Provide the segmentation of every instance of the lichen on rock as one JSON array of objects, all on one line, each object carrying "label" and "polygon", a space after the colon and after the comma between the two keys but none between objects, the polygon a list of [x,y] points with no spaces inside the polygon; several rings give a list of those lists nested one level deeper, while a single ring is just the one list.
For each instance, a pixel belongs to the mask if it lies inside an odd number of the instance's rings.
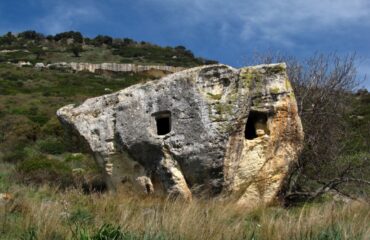
[{"label": "lichen on rock", "polygon": [[162,193],[189,199],[199,194],[236,198],[239,203],[253,205],[257,203],[268,203],[274,201],[291,163],[297,159],[303,140],[303,132],[292,88],[287,77],[285,64],[271,64],[237,69],[224,65],[213,65],[198,67],[171,74],[159,80],[133,86],[111,94],[89,99],[79,106],[69,105],[58,110],[57,115],[63,125],[70,129],[88,144],[98,164],[105,173],[108,186],[113,189],[119,188],[126,183],[123,179],[131,179],[140,192],[151,193]]}]

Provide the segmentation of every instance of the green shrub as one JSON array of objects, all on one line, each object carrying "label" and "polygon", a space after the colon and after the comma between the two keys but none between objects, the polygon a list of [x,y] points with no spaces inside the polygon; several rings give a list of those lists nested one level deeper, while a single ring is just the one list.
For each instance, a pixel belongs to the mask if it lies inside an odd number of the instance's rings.
[{"label": "green shrub", "polygon": [[80,162],[84,161],[84,155],[82,154],[77,153],[73,154],[69,154],[65,157],[65,161],[69,163],[82,163]]},{"label": "green shrub", "polygon": [[[134,233],[123,231],[120,226],[115,226],[111,224],[105,224],[98,229],[92,236],[86,228],[85,226],[76,224],[71,228],[72,234],[72,239],[77,240],[139,240],[143,239],[148,240],[163,240],[170,239],[165,235],[161,233],[155,235]],[[181,237],[177,239],[182,239]]]},{"label": "green shrub", "polygon": [[72,239],[75,240],[91,240],[90,236],[87,230],[85,229],[87,228],[84,228],[78,225],[75,226],[71,229],[72,233]]},{"label": "green shrub", "polygon": [[11,185],[12,187],[12,183],[10,179],[10,171],[8,166],[7,165],[3,166],[7,168],[5,169],[0,168],[0,193],[2,193],[7,192],[10,187]]},{"label": "green shrub", "polygon": [[20,239],[23,240],[36,240],[38,239],[37,234],[36,228],[35,227],[31,227],[25,230],[25,232],[21,235]]},{"label": "green shrub", "polygon": [[3,161],[8,162],[12,162],[14,163],[22,161],[26,159],[27,157],[27,153],[22,149],[14,149],[14,150],[6,152],[2,158]]},{"label": "green shrub", "polygon": [[28,116],[30,120],[37,124],[41,126],[48,122],[49,118],[47,116],[40,114],[35,114],[37,115],[32,115]]},{"label": "green shrub", "polygon": [[55,138],[49,138],[44,140],[38,141],[38,143],[37,144],[41,152],[49,154],[60,154],[66,151],[66,147],[64,143],[60,140]]},{"label": "green shrub", "polygon": [[47,123],[42,126],[41,130],[41,134],[44,136],[63,136],[64,132],[62,126],[56,117],[52,117]]},{"label": "green shrub", "polygon": [[116,240],[135,239],[132,237],[126,236],[124,235],[127,235],[122,232],[120,226],[116,227],[110,224],[104,224],[93,236],[91,239],[92,240]]},{"label": "green shrub", "polygon": [[72,212],[68,220],[71,224],[83,225],[90,224],[93,222],[93,217],[91,213],[87,210],[86,209],[82,209],[78,208],[78,209]]},{"label": "green shrub", "polygon": [[[329,226],[318,233],[317,234],[313,233],[309,233],[308,236],[306,234],[305,239],[312,240],[337,240],[346,239],[343,233],[342,229],[340,229],[340,227],[336,225],[331,225]],[[360,236],[357,238],[354,239],[361,239]]]},{"label": "green shrub", "polygon": [[64,188],[73,185],[74,181],[73,179],[72,170],[67,165],[60,161],[51,159],[41,155],[42,156],[35,157],[31,159],[26,160],[22,162],[17,165],[17,174],[20,181],[30,185],[30,183],[37,184],[42,184],[47,183],[58,186]]},{"label": "green shrub", "polygon": [[29,159],[22,162],[18,165],[17,169],[25,173],[29,173],[38,170],[46,170],[58,172],[63,173],[70,171],[70,168],[66,166],[66,165],[59,161],[50,159],[43,156],[39,156],[38,158]]}]

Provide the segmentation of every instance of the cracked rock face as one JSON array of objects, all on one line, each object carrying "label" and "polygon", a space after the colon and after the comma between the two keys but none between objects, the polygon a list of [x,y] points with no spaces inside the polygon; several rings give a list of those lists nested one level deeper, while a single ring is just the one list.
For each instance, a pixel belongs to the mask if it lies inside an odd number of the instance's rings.
[{"label": "cracked rock face", "polygon": [[69,105],[58,110],[57,115],[61,122],[87,143],[93,153],[98,164],[105,172],[107,184],[111,188],[118,188],[127,183],[127,178],[140,192],[168,194],[190,199],[192,195],[205,194],[212,196],[232,197],[242,204],[268,203],[274,200],[288,171],[290,163],[296,160],[302,145],[303,132],[293,91],[287,76],[285,64],[271,64],[237,69],[224,65],[213,65],[194,68],[169,75],[157,81],[135,85],[112,94],[89,99],[79,106]]}]

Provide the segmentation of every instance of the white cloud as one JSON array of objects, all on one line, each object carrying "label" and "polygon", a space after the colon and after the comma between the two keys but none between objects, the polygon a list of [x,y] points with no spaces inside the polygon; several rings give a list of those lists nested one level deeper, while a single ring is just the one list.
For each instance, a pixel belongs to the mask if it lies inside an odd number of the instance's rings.
[{"label": "white cloud", "polygon": [[48,34],[53,34],[61,32],[78,28],[80,24],[98,21],[102,16],[99,10],[96,6],[93,1],[83,0],[85,1],[61,1],[58,0],[54,1],[44,1],[43,6],[49,9],[47,15],[40,18],[36,22],[43,31]]},{"label": "white cloud", "polygon": [[[185,31],[190,30],[195,26],[212,23],[219,26],[218,33],[221,38],[226,38],[230,35],[237,36],[243,40],[259,40],[282,44],[289,46],[293,45],[292,36],[323,31],[340,31],[341,27],[355,25],[370,26],[370,0],[263,0],[162,0],[137,0],[132,2],[125,0],[108,0],[103,3],[109,8],[115,8],[119,5],[124,15],[124,5],[129,4],[137,4],[142,8],[154,7],[160,10],[168,20],[166,24],[173,26],[177,26]],[[103,17],[97,4],[102,2],[95,0],[58,0],[52,1],[42,0],[44,5],[50,8],[48,15],[40,19],[38,23],[46,33],[53,33],[68,30],[87,22],[101,20]]]},{"label": "white cloud", "polygon": [[187,25],[193,25],[200,24],[211,21],[220,23],[221,30],[228,31],[232,24],[239,30],[241,39],[248,40],[254,38],[288,44],[292,44],[289,36],[307,32],[338,30],[343,26],[351,25],[355,24],[365,26],[370,26],[370,0],[364,0],[273,0],[231,0],[227,1],[221,0],[143,0],[141,1],[153,3],[173,13],[174,17],[172,24]]}]

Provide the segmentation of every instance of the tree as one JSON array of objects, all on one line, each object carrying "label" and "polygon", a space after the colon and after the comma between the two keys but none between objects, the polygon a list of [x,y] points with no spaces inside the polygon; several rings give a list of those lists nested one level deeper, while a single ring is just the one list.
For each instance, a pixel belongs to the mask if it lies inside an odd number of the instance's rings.
[{"label": "tree", "polygon": [[181,45],[179,45],[175,47],[175,50],[180,51],[185,51],[186,49],[187,48]]},{"label": "tree", "polygon": [[44,35],[40,33],[36,33],[38,32],[31,30],[27,30],[29,31],[26,31],[19,33],[18,37],[28,40],[34,40],[39,41],[43,39],[45,39]]},{"label": "tree", "polygon": [[134,45],[137,43],[132,39],[128,38],[124,38],[123,40],[123,44],[126,46],[130,45]]},{"label": "tree", "polygon": [[40,60],[42,56],[46,55],[45,54],[45,51],[41,48],[43,47],[37,46],[32,46],[30,50],[31,50],[32,53],[36,56],[36,60]]},{"label": "tree", "polygon": [[93,39],[93,44],[96,46],[100,46],[104,44],[111,46],[113,42],[113,41],[112,37],[108,36],[99,35],[97,36]]},{"label": "tree", "polygon": [[73,44],[71,48],[70,49],[71,52],[73,53],[75,57],[80,57],[80,54],[83,50],[82,46],[79,44]]},{"label": "tree", "polygon": [[93,40],[87,37],[85,37],[83,41],[85,43],[83,44],[90,45],[91,45]]},{"label": "tree", "polygon": [[65,40],[69,39],[73,39],[74,43],[82,43],[83,41],[83,37],[81,33],[80,32],[70,31],[68,32],[63,32],[55,35],[54,38],[55,41]]},{"label": "tree", "polygon": [[54,40],[54,36],[50,35],[47,35],[46,38],[48,41],[53,41]]},{"label": "tree", "polygon": [[356,74],[356,55],[340,56],[333,54],[326,55],[317,54],[312,57],[302,60],[287,56],[270,54],[257,56],[255,60],[260,63],[287,62],[288,66],[288,75],[293,86],[305,134],[304,147],[297,163],[293,165],[280,194],[287,204],[315,199],[330,191],[347,196],[355,197],[362,191],[364,186],[370,185],[370,132],[354,127],[349,118],[356,109],[354,90],[358,84],[358,78]]},{"label": "tree", "polygon": [[14,42],[16,41],[16,37],[10,32],[8,32],[8,33],[1,37],[0,40],[0,44],[5,44],[10,45]]}]

